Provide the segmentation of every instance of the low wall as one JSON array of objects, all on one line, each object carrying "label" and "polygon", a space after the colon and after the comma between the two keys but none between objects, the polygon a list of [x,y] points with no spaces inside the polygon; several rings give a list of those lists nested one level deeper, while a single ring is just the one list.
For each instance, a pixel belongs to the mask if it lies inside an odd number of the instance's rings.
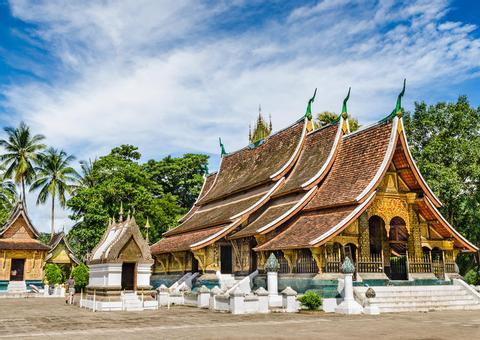
[{"label": "low wall", "polygon": [[162,285],[162,284],[166,286],[167,287],[169,287],[181,278],[184,274],[182,273],[174,274],[152,274],[150,278],[150,285],[155,289]]},{"label": "low wall", "polygon": [[[283,291],[286,287],[290,287],[300,294],[302,294],[309,290],[314,291],[324,298],[331,298],[340,297],[340,296],[337,290],[338,284],[338,280],[326,280],[316,279],[313,277],[306,277],[291,275],[279,274],[278,281],[278,291]],[[261,274],[254,278],[253,283],[253,291],[261,287],[267,289],[266,278],[266,274]]]}]

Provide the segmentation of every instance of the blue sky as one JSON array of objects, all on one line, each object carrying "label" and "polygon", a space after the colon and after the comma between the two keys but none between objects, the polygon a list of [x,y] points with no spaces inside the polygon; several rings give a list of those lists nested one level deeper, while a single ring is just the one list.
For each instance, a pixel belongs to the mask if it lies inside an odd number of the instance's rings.
[{"label": "blue sky", "polygon": [[[46,134],[48,143],[84,159],[100,156],[121,142],[138,145],[146,159],[195,151],[212,155],[210,169],[218,167],[218,136],[222,137],[228,152],[247,144],[248,126],[255,118],[260,103],[265,113],[272,115],[274,129],[281,129],[300,117],[314,88],[319,87],[314,111],[338,111],[349,85],[353,88],[348,110],[364,124],[378,120],[391,111],[403,79],[408,78],[404,106],[411,110],[415,101],[424,100],[429,103],[454,100],[461,94],[466,94],[474,106],[480,106],[480,3],[476,1],[454,0],[367,1],[351,0],[297,1],[188,1],[130,0],[120,1],[0,0],[0,122],[2,126],[16,125],[23,119],[38,133]],[[31,213],[39,229],[48,230],[49,207],[35,207],[30,196]],[[56,225],[69,227],[68,212],[62,211]]]}]

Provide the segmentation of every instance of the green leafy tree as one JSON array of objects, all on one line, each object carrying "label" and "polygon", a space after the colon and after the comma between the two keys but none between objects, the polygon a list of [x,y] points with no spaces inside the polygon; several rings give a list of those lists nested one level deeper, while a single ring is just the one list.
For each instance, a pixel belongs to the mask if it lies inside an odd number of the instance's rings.
[{"label": "green leafy tree", "polygon": [[51,201],[51,234],[53,238],[55,231],[55,201],[57,197],[62,208],[66,207],[66,194],[72,193],[73,183],[77,180],[78,174],[70,164],[74,159],[75,156],[67,155],[65,151],[53,148],[49,148],[44,154],[39,155],[37,160],[38,166],[35,168],[36,172],[36,178],[30,187],[30,191],[39,190],[37,201],[37,205],[45,203],[50,195]]},{"label": "green leafy tree", "polygon": [[93,167],[89,176],[94,186],[79,187],[68,201],[66,205],[73,211],[71,218],[77,222],[69,233],[69,240],[80,257],[90,252],[99,241],[105,230],[109,218],[114,216],[118,219],[120,206],[122,203],[125,211],[132,211],[141,230],[145,234],[144,226],[148,217],[151,225],[149,232],[149,238],[152,243],[158,240],[163,232],[175,225],[177,220],[186,210],[178,204],[176,196],[168,192],[164,192],[162,187],[152,179],[146,168],[137,162],[141,156],[136,147],[128,146],[115,147],[109,155],[101,157],[93,163]]},{"label": "green leafy tree", "polygon": [[83,262],[73,268],[71,275],[74,278],[76,287],[80,288],[81,289],[87,286],[89,279],[89,271],[88,267]]},{"label": "green leafy tree", "polygon": [[143,170],[147,173],[149,178],[158,184],[158,191],[154,194],[169,193],[176,196],[180,205],[184,208],[189,209],[194,203],[201,189],[204,180],[203,176],[207,174],[208,170],[208,156],[199,154],[186,154],[182,157],[175,158],[168,156],[160,161],[150,160],[143,166]]},{"label": "green leafy tree", "polygon": [[63,283],[65,280],[62,270],[57,264],[49,263],[45,264],[44,277],[45,282],[51,285]]},{"label": "green leafy tree", "polygon": [[27,184],[29,184],[34,177],[35,173],[34,164],[40,152],[45,149],[45,145],[41,142],[46,138],[42,135],[37,134],[32,136],[30,129],[24,122],[21,122],[18,128],[10,127],[3,128],[7,134],[7,138],[0,140],[0,144],[4,149],[4,153],[0,155],[0,159],[3,163],[6,169],[4,174],[4,178],[13,178],[15,182],[21,186],[22,198],[26,203],[25,194],[25,188]]},{"label": "green leafy tree", "polygon": [[[318,114],[317,115],[317,126],[320,127],[326,126],[326,125],[335,123],[338,119],[339,115],[333,112],[325,111]],[[352,117],[348,115],[349,126],[351,132],[357,131],[361,126],[356,118]]]},{"label": "green leafy tree", "polygon": [[[456,103],[446,103],[442,102],[428,106],[424,102],[416,103],[414,112],[405,116],[406,130],[413,155],[424,177],[434,192],[444,204],[440,209],[448,221],[470,240],[478,244],[480,240],[480,108],[472,108],[466,96],[460,96]],[[464,266],[459,263],[462,272],[468,271],[468,266]]]}]

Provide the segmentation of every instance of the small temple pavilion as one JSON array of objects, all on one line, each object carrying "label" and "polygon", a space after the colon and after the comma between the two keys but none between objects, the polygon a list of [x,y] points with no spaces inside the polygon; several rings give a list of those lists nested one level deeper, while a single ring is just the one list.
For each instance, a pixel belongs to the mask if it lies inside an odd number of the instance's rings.
[{"label": "small temple pavilion", "polygon": [[176,227],[164,233],[163,238],[150,247],[155,259],[155,274],[165,276],[188,272],[212,273],[216,272],[246,275],[258,269],[261,273],[270,254],[274,253],[280,263],[280,276],[296,279],[310,278],[330,280],[339,277],[343,260],[348,256],[355,267],[355,280],[444,280],[456,273],[455,259],[458,253],[478,251],[477,247],[460,234],[439,212],[442,204],[429,187],[417,167],[409,149],[401,109],[402,90],[393,112],[380,121],[351,133],[349,126],[346,97],[341,114],[335,122],[319,128],[314,124],[310,106],[314,98],[310,100],[306,115],[285,128],[235,152],[223,153],[218,171],[207,176],[197,201]]},{"label": "small temple pavilion", "polygon": [[96,296],[119,296],[122,291],[138,291],[151,289],[150,282],[151,268],[154,262],[151,255],[148,243],[142,236],[134,217],[129,216],[124,220],[121,213],[119,221],[111,220],[102,238],[96,247],[92,251],[88,263],[90,272],[89,281],[87,288],[87,292],[92,293],[95,291]]},{"label": "small temple pavilion", "polygon": [[45,263],[53,263],[62,267],[69,278],[72,268],[81,263],[76,257],[73,252],[66,237],[65,231],[63,231],[54,234],[51,238],[49,243],[50,249],[45,259]]},{"label": "small temple pavilion", "polygon": [[20,292],[28,289],[31,284],[40,286],[42,284],[44,260],[50,248],[39,241],[39,233],[32,223],[26,211],[24,203],[21,199],[16,204],[9,218],[0,231],[0,290]]}]

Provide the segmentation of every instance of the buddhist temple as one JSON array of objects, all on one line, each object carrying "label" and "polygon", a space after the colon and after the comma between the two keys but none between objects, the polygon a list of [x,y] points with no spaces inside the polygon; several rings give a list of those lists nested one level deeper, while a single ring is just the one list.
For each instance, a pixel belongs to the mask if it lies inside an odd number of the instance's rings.
[{"label": "buddhist temple", "polygon": [[164,233],[163,238],[150,248],[155,260],[155,275],[166,277],[188,272],[232,274],[242,276],[258,270],[262,274],[267,258],[273,252],[280,263],[279,277],[289,278],[290,285],[301,291],[295,280],[335,280],[340,274],[342,261],[348,256],[355,267],[355,281],[385,282],[400,280],[444,280],[456,274],[455,258],[459,252],[474,252],[478,248],[462,236],[440,213],[441,203],[421,175],[410,152],[403,122],[401,106],[402,91],[393,112],[380,121],[351,133],[349,127],[346,97],[341,114],[336,122],[316,129],[311,112],[311,98],[305,115],[286,128],[240,150],[222,155],[219,171],[206,176],[200,195],[192,208],[179,222],[178,226]]},{"label": "buddhist temple", "polygon": [[53,235],[49,243],[50,249],[45,259],[46,263],[53,263],[58,265],[63,268],[68,278],[74,266],[80,264],[80,262],[75,256],[71,248],[64,232],[63,231]]},{"label": "buddhist temple", "polygon": [[11,292],[24,292],[30,289],[30,285],[42,286],[44,260],[50,248],[39,241],[39,233],[32,223],[28,215],[22,200],[19,200],[16,204],[10,216],[7,221],[0,230],[0,290]]},{"label": "buddhist temple", "polygon": [[150,290],[150,282],[151,268],[153,261],[148,244],[142,236],[134,217],[129,216],[124,220],[121,213],[120,218],[118,222],[111,220],[101,240],[93,250],[89,259],[88,264],[90,270],[89,283],[86,290],[101,296],[119,296],[122,291]]}]

